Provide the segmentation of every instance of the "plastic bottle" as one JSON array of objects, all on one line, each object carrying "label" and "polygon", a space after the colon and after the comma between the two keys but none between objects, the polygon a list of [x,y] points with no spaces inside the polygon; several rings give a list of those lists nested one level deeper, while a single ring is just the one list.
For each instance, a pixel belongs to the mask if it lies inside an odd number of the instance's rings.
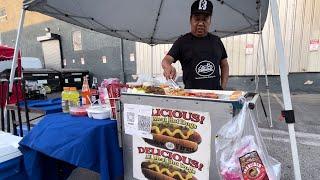
[{"label": "plastic bottle", "polygon": [[83,84],[82,89],[81,95],[82,97],[82,105],[89,105],[90,103],[91,94],[90,90],[87,76],[84,76]]},{"label": "plastic bottle", "polygon": [[70,87],[69,96],[70,107],[79,107],[80,102],[79,101],[80,94],[79,93],[76,88],[77,87]]},{"label": "plastic bottle", "polygon": [[67,87],[64,87],[61,95],[61,101],[62,109],[64,113],[68,113],[69,111],[69,89],[71,88]]}]

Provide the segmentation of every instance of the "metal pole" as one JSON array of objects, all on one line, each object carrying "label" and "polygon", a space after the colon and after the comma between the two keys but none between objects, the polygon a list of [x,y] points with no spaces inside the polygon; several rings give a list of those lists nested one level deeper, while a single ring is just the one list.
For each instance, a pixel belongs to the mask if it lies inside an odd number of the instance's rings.
[{"label": "metal pole", "polygon": [[[20,18],[19,24],[17,32],[17,36],[16,37],[14,53],[13,60],[11,68],[10,76],[9,81],[9,90],[8,88],[9,94],[11,94],[13,85],[14,78],[15,74],[16,66],[18,58],[19,51],[20,37],[20,36],[22,32],[25,16],[26,10],[23,8],[22,7]],[[6,110],[6,106],[8,102],[6,100],[5,107],[5,111],[3,112],[8,112]],[[5,118],[6,118],[8,114],[6,113],[5,114]]]},{"label": "metal pole", "polygon": [[[257,63],[255,71],[255,93],[258,93],[259,89],[259,76],[260,68],[259,70],[260,64],[260,60],[259,62],[260,56],[258,55],[260,55],[258,51],[257,53]],[[260,39],[258,39],[258,49],[260,49]]]},{"label": "metal pole", "polygon": [[25,87],[25,81],[22,77],[22,96],[24,100],[25,115],[26,119],[28,133],[30,130],[30,124],[29,111],[28,106],[27,102],[28,103],[26,99],[26,94],[25,89],[26,85]]},{"label": "metal pole", "polygon": [[270,95],[270,91],[267,72],[267,67],[264,48],[264,43],[262,35],[262,31],[259,35],[260,36],[261,44],[263,58],[264,68],[265,78],[266,82],[266,86],[268,101],[269,114],[270,120],[270,127],[273,127],[273,121],[271,108]]},{"label": "metal pole", "polygon": [[14,80],[16,84],[15,89],[16,93],[15,91],[15,95],[17,99],[16,105],[17,107],[18,119],[20,131],[18,132],[20,132],[20,136],[23,137],[23,127],[21,113],[21,109],[19,103],[19,92],[18,88],[19,89],[18,85],[21,78],[15,78]]},{"label": "metal pole", "polygon": [[150,69],[151,67],[150,72],[152,78],[153,76],[153,45],[151,45],[151,63],[150,64],[151,66]]},{"label": "metal pole", "polygon": [[22,33],[23,26],[25,15],[26,10],[24,9],[22,9],[22,10],[19,23],[15,45],[14,52],[13,61],[12,63],[10,76],[9,83],[9,92],[12,92],[13,82],[15,74],[16,67],[19,51],[20,38],[20,34]]},{"label": "metal pole", "polygon": [[124,39],[120,38],[120,49],[121,53],[120,62],[121,66],[120,79],[124,84],[125,82],[125,77],[124,62],[124,55],[123,44],[123,40]]},{"label": "metal pole", "polygon": [[[265,58],[264,44],[262,32],[261,15],[261,6],[259,6],[259,35],[261,44],[262,52],[264,66],[264,70],[265,76],[266,86],[268,101],[269,114],[270,122],[270,127],[273,127],[273,121],[271,108],[270,95],[270,89],[268,80],[267,69],[266,56]],[[260,95],[261,100],[262,102],[262,98]]]},{"label": "metal pole", "polygon": [[152,51],[154,51],[153,47],[155,46],[153,45],[151,45],[151,64],[150,62],[151,66],[151,76],[152,78],[154,74],[153,69],[154,57],[153,56],[154,52]]},{"label": "metal pole", "polygon": [[[287,64],[284,52],[284,48],[283,46],[281,30],[279,17],[277,0],[270,0],[272,18],[273,22],[275,39],[277,52],[279,60],[279,66],[281,82],[282,89],[283,99],[285,110],[286,111],[290,111],[292,110],[292,106],[290,94],[289,84],[288,79]],[[293,116],[294,118],[293,112],[292,112],[291,116],[293,120],[291,123],[288,123],[288,127],[290,139],[292,154],[294,169],[295,180],[301,180],[300,166],[296,141],[296,137],[294,127],[294,121]]]}]

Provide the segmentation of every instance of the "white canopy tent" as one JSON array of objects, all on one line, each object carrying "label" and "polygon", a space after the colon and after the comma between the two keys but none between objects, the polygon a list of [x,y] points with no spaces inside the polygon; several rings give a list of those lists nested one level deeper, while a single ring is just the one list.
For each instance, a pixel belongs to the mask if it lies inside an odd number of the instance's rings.
[{"label": "white canopy tent", "polygon": [[[129,40],[143,42],[150,44],[171,43],[179,36],[190,31],[189,23],[190,9],[193,0],[108,0],[95,0],[93,1],[81,0],[24,0],[24,9],[32,11],[36,11],[79,26],[99,32],[113,36]],[[221,37],[254,32],[258,31],[259,23],[259,13],[256,8],[261,5],[262,19],[262,24],[264,24],[268,10],[268,1],[246,0],[237,1],[233,0],[213,0],[213,14],[214,20],[211,27],[211,31],[215,34]]]},{"label": "white canopy tent", "polygon": [[[163,43],[172,43],[180,36],[190,31],[189,21],[191,4],[195,0],[89,0],[24,0],[15,47],[15,50],[19,50],[20,36],[22,31],[25,14],[26,11],[36,11],[72,24],[123,39],[147,43],[151,45]],[[211,0],[213,4],[213,20],[210,32],[221,37],[225,37],[249,33],[261,32],[267,16],[269,0]],[[288,124],[294,168],[295,179],[301,180],[299,161],[294,126],[294,117],[292,107],[288,80],[287,61],[285,57],[281,33],[277,0],[270,0],[272,16],[274,27],[277,52],[279,59],[279,66],[281,79],[283,98],[285,109],[286,120]],[[15,72],[14,72],[17,60],[18,51],[15,51],[14,56],[10,78],[10,91],[12,88],[12,84]]]}]

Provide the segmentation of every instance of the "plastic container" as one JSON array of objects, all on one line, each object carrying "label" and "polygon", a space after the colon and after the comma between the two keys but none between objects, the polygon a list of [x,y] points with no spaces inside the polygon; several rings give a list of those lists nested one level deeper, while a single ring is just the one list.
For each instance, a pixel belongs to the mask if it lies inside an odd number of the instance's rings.
[{"label": "plastic container", "polygon": [[77,87],[71,87],[69,93],[69,104],[70,102],[69,106],[72,107],[79,107],[80,103],[79,96],[80,98],[80,95],[76,88]]},{"label": "plastic container", "polygon": [[111,109],[107,107],[97,106],[92,106],[88,108],[87,107],[87,111],[88,117],[95,119],[106,119],[110,118],[111,114]]},{"label": "plastic container", "polygon": [[68,113],[69,111],[69,92],[70,88],[68,87],[64,87],[62,92],[61,95],[61,100],[62,110],[64,113]]},{"label": "plastic container", "polygon": [[70,114],[73,116],[87,116],[87,110],[86,112],[87,107],[81,106],[83,107],[70,107]]}]

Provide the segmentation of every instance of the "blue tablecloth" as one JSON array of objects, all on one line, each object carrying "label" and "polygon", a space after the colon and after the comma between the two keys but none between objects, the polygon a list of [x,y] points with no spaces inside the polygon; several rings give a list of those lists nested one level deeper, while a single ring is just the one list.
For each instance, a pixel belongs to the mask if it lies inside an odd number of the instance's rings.
[{"label": "blue tablecloth", "polygon": [[47,173],[49,164],[48,163],[52,158],[66,162],[78,167],[86,168],[94,171],[100,173],[102,179],[114,179],[123,175],[123,166],[122,151],[119,147],[118,143],[117,128],[116,121],[112,120],[94,120],[87,117],[74,117],[63,113],[49,114],[36,126],[32,130],[28,135],[21,140],[20,144],[21,148],[20,149],[24,155],[25,167],[28,174],[33,179],[47,179],[53,177],[52,174],[48,178]]},{"label": "blue tablecloth", "polygon": [[[36,100],[27,100],[28,108],[32,109],[41,110],[45,112],[47,114],[57,113],[62,112],[61,102],[61,98],[54,98],[54,99]],[[24,102],[20,102],[20,106],[23,107],[24,107]]]},{"label": "blue tablecloth", "polygon": [[27,177],[23,167],[23,157],[21,156],[14,158],[4,162],[0,163],[0,179],[3,180],[27,180]]}]

